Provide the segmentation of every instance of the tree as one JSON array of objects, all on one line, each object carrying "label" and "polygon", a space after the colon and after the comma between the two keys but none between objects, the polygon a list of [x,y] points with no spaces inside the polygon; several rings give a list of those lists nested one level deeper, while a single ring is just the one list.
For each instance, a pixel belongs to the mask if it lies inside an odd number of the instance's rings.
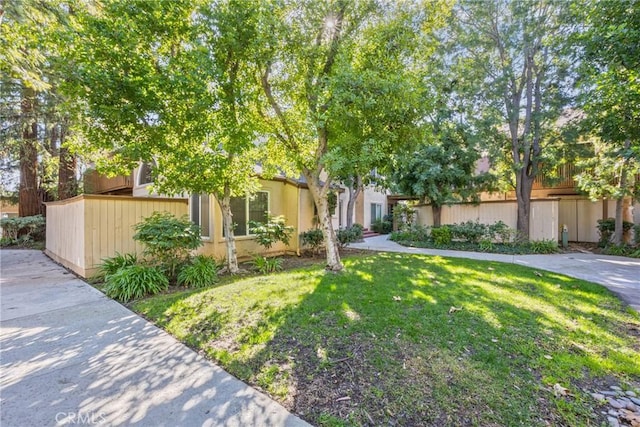
[{"label": "tree", "polygon": [[[75,160],[64,153],[62,162],[57,161],[61,152],[65,151],[64,140],[67,133],[65,124],[68,120],[65,113],[62,100],[58,95],[55,87],[63,74],[59,61],[61,46],[58,38],[68,30],[69,4],[56,1],[44,2],[28,0],[21,2],[0,3],[0,24],[2,28],[0,40],[0,100],[0,116],[2,140],[2,152],[6,156],[4,165],[9,171],[17,165],[19,169],[19,207],[21,216],[29,216],[44,212],[41,202],[72,195],[75,185]],[[56,195],[56,187],[64,190]],[[56,170],[60,164],[60,173]]]},{"label": "tree", "polygon": [[431,204],[433,215],[434,226],[439,227],[441,223],[441,212],[442,206],[457,202],[470,201],[478,202],[480,193],[488,181],[488,176],[484,174],[476,174],[476,163],[480,156],[464,129],[450,122],[445,122],[432,125],[425,125],[425,134],[423,140],[419,142],[414,150],[398,157],[391,179],[397,191],[403,194],[419,198],[421,202]]},{"label": "tree", "polygon": [[230,206],[231,197],[249,194],[257,190],[256,164],[261,161],[255,115],[257,85],[252,60],[257,41],[255,34],[262,2],[228,0],[214,3],[185,1],[169,2],[130,2],[108,1],[95,13],[85,13],[77,19],[81,29],[72,58],[75,70],[73,76],[74,84],[68,88],[87,103],[88,125],[83,130],[87,142],[80,149],[87,153],[97,153],[96,162],[101,170],[113,173],[131,170],[139,161],[156,161],[154,189],[163,194],[214,194],[222,211],[227,249],[227,269],[233,273],[238,271],[232,216]]},{"label": "tree", "polygon": [[564,93],[568,84],[567,63],[558,42],[566,31],[561,13],[563,3],[552,0],[538,0],[479,2],[470,0],[459,3],[455,9],[456,20],[453,33],[454,49],[451,53],[458,56],[457,67],[467,83],[479,111],[475,126],[484,129],[485,134],[494,134],[489,138],[498,142],[495,152],[507,159],[515,177],[514,188],[517,200],[517,230],[528,240],[529,232],[530,200],[533,183],[542,166],[552,167],[554,158],[545,155],[550,141],[549,135],[565,103]]},{"label": "tree", "polygon": [[[384,157],[393,138],[367,139],[367,133],[356,136],[351,132],[345,131],[351,118],[343,113],[349,109],[349,99],[361,106],[369,103],[371,112],[400,112],[397,100],[404,97],[410,103],[410,82],[405,71],[411,69],[414,40],[437,27],[446,9],[443,3],[430,2],[420,5],[406,3],[398,4],[381,4],[371,1],[353,2],[339,0],[324,2],[285,2],[274,7],[270,14],[272,18],[263,28],[263,41],[270,48],[262,67],[261,82],[267,107],[263,114],[263,118],[270,132],[271,143],[287,151],[287,155],[306,180],[318,211],[319,220],[325,241],[327,269],[335,272],[343,269],[328,207],[327,194],[340,171],[349,176],[340,165],[340,159],[355,163],[360,169],[369,167],[369,160],[361,161],[364,157]],[[370,72],[362,76],[364,94],[349,88],[360,83],[356,71]],[[385,118],[378,126],[385,129],[388,134],[395,134],[394,125]],[[391,66],[384,75],[380,73],[375,60]],[[396,97],[391,91],[402,94]],[[362,150],[354,147],[362,145]]]},{"label": "tree", "polygon": [[616,199],[615,227],[613,242],[619,245],[623,240],[623,202],[626,197],[640,198],[640,184],[638,177],[640,168],[640,2],[635,0],[581,2],[573,5],[574,13],[581,25],[575,35],[580,55],[580,77],[579,86],[582,90],[580,105],[586,115],[581,125],[584,134],[598,138],[592,144],[593,152],[582,164],[589,170],[577,177],[579,186],[593,198],[605,197]]}]

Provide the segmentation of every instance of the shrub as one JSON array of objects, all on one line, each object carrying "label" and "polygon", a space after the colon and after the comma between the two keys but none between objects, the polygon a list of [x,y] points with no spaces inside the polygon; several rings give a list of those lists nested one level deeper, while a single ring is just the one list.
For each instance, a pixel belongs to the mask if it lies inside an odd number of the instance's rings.
[{"label": "shrub", "polygon": [[450,227],[446,225],[439,227],[435,227],[431,229],[431,238],[435,244],[441,246],[450,244],[452,240],[452,233]]},{"label": "shrub", "polygon": [[391,221],[385,220],[376,220],[372,225],[371,227],[374,232],[381,234],[389,234],[392,230],[393,225]]},{"label": "shrub", "polygon": [[398,230],[404,230],[408,229],[415,223],[416,219],[416,210],[407,204],[402,203],[396,205],[393,210],[393,218],[396,222]]},{"label": "shrub", "polygon": [[322,230],[318,229],[312,229],[305,232],[301,233],[301,237],[303,245],[310,248],[315,252],[322,246],[324,239],[323,235]]},{"label": "shrub", "polygon": [[393,241],[400,242],[425,242],[429,240],[429,230],[427,227],[420,225],[414,225],[391,233],[389,239]]},{"label": "shrub", "polygon": [[634,241],[635,245],[640,246],[640,224],[636,224],[638,225],[634,225],[633,229],[634,231]]},{"label": "shrub", "polygon": [[191,251],[202,245],[199,227],[191,222],[186,216],[180,219],[167,212],[155,212],[150,216],[134,226],[136,233],[133,237],[134,240],[139,241],[145,246],[144,254],[150,257],[158,263],[161,269],[165,271],[172,281],[176,278],[178,267],[187,261]]},{"label": "shrub", "polygon": [[451,231],[452,239],[474,243],[478,243],[487,233],[487,226],[478,222],[469,221],[459,224],[453,224],[448,226]]},{"label": "shrub", "polygon": [[[608,218],[606,219],[597,220],[597,228],[600,236],[599,243],[599,247],[604,247],[608,245],[614,233],[615,229],[615,218]],[[623,223],[623,233],[626,234],[633,227],[633,223],[625,221]]]},{"label": "shrub", "polygon": [[344,247],[351,243],[353,243],[362,240],[363,234],[363,229],[357,224],[349,228],[339,229],[336,234],[340,247]]},{"label": "shrub", "polygon": [[106,295],[112,298],[125,302],[145,296],[155,294],[167,288],[169,284],[167,277],[156,267],[139,265],[130,265],[120,269],[113,274],[106,277],[106,285],[104,289]]},{"label": "shrub", "polygon": [[179,285],[198,288],[208,286],[217,282],[218,278],[217,272],[218,274],[219,267],[215,259],[204,255],[197,255],[192,259],[190,263],[183,266],[178,275],[177,282]]},{"label": "shrub", "polygon": [[4,218],[0,220],[0,226],[2,227],[3,239],[3,243],[10,244],[15,244],[23,242],[40,241],[44,241],[46,232],[45,223],[45,218],[41,215],[36,215],[34,216],[18,217]]},{"label": "shrub", "polygon": [[493,242],[490,238],[483,238],[479,243],[479,247],[480,251],[485,252],[493,252],[495,248],[495,246]]},{"label": "shrub", "polygon": [[529,249],[532,253],[541,254],[549,254],[557,252],[558,246],[557,240],[549,239],[545,239],[541,240],[535,241],[530,241],[528,245]]},{"label": "shrub", "polygon": [[109,258],[103,259],[98,269],[98,276],[106,278],[111,275],[115,274],[119,270],[123,268],[134,265],[138,263],[138,259],[136,253],[128,253],[124,254],[116,253],[116,256]]},{"label": "shrub", "polygon": [[509,243],[514,235],[514,230],[507,226],[504,222],[500,220],[492,224],[487,227],[486,235],[490,240],[495,241],[499,241],[503,243]]},{"label": "shrub", "polygon": [[253,266],[258,272],[262,274],[266,274],[282,270],[282,260],[279,258],[269,258],[262,256],[256,256],[252,261]]},{"label": "shrub", "polygon": [[273,217],[269,215],[267,224],[254,221],[249,221],[250,232],[255,235],[257,243],[269,250],[275,243],[282,242],[287,246],[289,245],[290,237],[294,229],[292,226],[287,226],[284,216]]}]

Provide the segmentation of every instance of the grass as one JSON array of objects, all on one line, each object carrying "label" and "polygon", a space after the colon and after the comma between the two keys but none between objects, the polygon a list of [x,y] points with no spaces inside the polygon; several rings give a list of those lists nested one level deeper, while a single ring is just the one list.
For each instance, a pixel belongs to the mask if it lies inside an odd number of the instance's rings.
[{"label": "grass", "polygon": [[[315,266],[264,276],[232,279],[213,288],[152,297],[135,304],[134,308],[187,344],[202,351],[234,375],[262,389],[312,424],[336,426],[365,425],[546,425],[596,425],[605,420],[588,393],[609,385],[640,386],[640,317],[601,286],[555,274],[510,264],[399,254],[380,254],[346,259],[344,273],[334,274]],[[568,388],[572,396],[555,396],[552,389],[556,383]]]}]

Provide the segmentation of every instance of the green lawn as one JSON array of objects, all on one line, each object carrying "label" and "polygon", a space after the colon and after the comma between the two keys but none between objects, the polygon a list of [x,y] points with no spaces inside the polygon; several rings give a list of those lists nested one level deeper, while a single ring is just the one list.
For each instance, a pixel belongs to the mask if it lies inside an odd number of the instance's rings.
[{"label": "green lawn", "polygon": [[[263,390],[314,425],[545,425],[598,425],[604,418],[587,392],[611,385],[640,386],[640,317],[601,286],[555,274],[508,264],[400,254],[380,254],[345,259],[345,273],[327,273],[319,265],[267,276],[229,279],[217,287],[154,297],[136,303],[134,308],[187,344],[202,351],[234,375]],[[572,396],[554,396],[554,384],[568,388]]]}]

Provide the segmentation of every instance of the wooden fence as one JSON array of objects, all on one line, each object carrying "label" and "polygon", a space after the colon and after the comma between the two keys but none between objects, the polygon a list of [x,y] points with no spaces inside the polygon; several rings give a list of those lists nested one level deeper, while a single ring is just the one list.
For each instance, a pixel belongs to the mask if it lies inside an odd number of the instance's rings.
[{"label": "wooden fence", "polygon": [[47,203],[46,234],[46,254],[83,277],[88,277],[94,274],[102,259],[113,256],[117,253],[141,252],[143,248],[133,240],[133,226],[156,211],[167,212],[179,217],[188,214],[187,199],[141,198],[124,196],[82,195],[67,200]]}]

